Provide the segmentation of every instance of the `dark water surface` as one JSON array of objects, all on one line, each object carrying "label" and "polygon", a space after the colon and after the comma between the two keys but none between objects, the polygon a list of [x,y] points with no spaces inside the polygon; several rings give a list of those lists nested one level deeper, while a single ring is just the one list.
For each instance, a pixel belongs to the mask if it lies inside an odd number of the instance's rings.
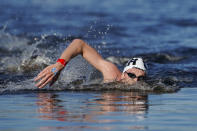
[{"label": "dark water surface", "polygon": [[[195,130],[197,125],[196,109],[197,65],[197,13],[197,2],[193,0],[119,0],[115,1],[111,0],[106,1],[102,0],[85,0],[81,1],[75,0],[8,0],[1,0],[0,5],[0,105],[0,130],[156,130]],[[52,87],[47,87],[41,90],[37,89],[34,85],[33,78],[45,67],[55,62],[62,52],[74,38],[80,38],[84,40],[96,49],[105,58],[114,63],[122,70],[129,57],[140,56],[144,58],[148,66],[148,79],[145,81],[132,86],[114,83],[108,84],[99,84],[102,79],[99,74],[95,69],[79,56],[73,59],[62,72],[59,81]]]}]

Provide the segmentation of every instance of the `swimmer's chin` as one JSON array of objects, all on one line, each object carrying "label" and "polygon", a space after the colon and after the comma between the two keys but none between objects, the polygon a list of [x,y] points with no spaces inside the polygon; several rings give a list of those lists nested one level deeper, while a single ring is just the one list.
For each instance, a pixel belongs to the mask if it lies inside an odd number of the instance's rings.
[{"label": "swimmer's chin", "polygon": [[109,83],[118,82],[116,80],[106,79],[108,80],[103,80],[103,83]]},{"label": "swimmer's chin", "polygon": [[133,85],[137,83],[136,81],[132,80],[123,80],[125,79],[121,80],[121,84],[122,83],[129,85]]},{"label": "swimmer's chin", "polygon": [[133,85],[137,83],[136,81],[132,80],[127,80],[123,79],[119,80],[115,80],[107,79],[108,80],[103,80],[103,83],[111,83],[116,82],[125,84],[129,85]]}]

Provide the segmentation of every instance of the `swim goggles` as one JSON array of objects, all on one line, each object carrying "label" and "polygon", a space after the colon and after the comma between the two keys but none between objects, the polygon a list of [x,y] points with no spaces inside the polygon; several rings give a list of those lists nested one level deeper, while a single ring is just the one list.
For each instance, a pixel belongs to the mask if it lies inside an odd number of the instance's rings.
[{"label": "swim goggles", "polygon": [[145,76],[141,76],[137,77],[136,75],[132,73],[128,73],[126,72],[129,77],[133,79],[137,78],[139,80],[137,81],[145,80]]}]

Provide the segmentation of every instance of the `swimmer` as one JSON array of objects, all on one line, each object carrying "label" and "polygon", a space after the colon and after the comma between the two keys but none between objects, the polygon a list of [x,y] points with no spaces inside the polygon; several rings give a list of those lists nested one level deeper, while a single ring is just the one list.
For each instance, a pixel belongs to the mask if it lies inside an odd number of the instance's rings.
[{"label": "swimmer", "polygon": [[142,58],[133,58],[129,60],[124,69],[122,73],[119,69],[118,69],[116,65],[102,58],[102,56],[93,48],[87,44],[87,43],[80,39],[76,39],[71,42],[71,43],[63,52],[60,57],[55,64],[53,64],[47,67],[42,71],[38,74],[34,81],[40,81],[35,85],[39,88],[42,88],[48,84],[49,83],[50,83],[50,87],[57,79],[61,72],[69,61],[76,56],[80,54],[86,60],[98,70],[102,73],[104,82],[115,82],[115,81],[119,82],[123,82],[129,84],[133,84],[141,80],[145,77],[146,73],[146,69]]}]

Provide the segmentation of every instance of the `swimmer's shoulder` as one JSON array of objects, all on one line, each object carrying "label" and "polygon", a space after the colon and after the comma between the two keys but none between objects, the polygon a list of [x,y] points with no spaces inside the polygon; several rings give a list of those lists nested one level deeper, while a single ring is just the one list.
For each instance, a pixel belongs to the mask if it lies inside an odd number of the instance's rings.
[{"label": "swimmer's shoulder", "polygon": [[104,62],[103,60],[102,67],[102,71],[101,71],[103,75],[103,78],[105,82],[113,82],[118,80],[119,79],[120,79],[122,73],[120,71],[115,64],[112,63],[106,60]]}]

